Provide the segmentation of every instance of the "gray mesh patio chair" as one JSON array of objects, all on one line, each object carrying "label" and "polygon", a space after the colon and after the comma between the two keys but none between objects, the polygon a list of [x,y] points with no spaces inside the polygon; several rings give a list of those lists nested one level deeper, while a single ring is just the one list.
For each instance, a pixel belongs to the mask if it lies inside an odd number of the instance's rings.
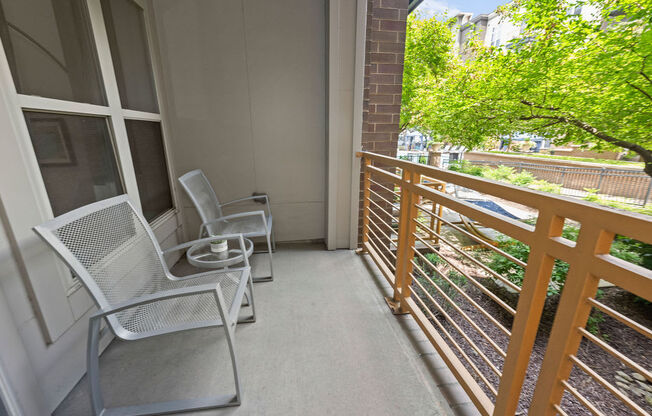
[{"label": "gray mesh patio chair", "polygon": [[[250,268],[245,256],[245,267],[226,270],[217,270],[181,277],[172,275],[165,263],[162,252],[147,222],[134,208],[125,194],[85,206],[60,216],[33,229],[45,241],[80,279],[92,296],[99,310],[90,317],[87,350],[87,366],[93,412],[97,415],[137,415],[160,414],[191,410],[240,405],[241,393],[234,346],[234,333],[246,287],[253,296]],[[211,398],[181,400],[105,409],[99,383],[99,352],[98,345],[101,335],[100,326],[102,319],[106,320],[108,327],[118,338],[129,341],[198,328],[222,327],[225,333],[234,375],[235,393]],[[239,239],[241,250],[245,249],[243,235],[229,235],[220,239]],[[194,241],[175,247],[180,250],[198,242]],[[254,320],[253,297],[249,297]]]},{"label": "gray mesh patio chair", "polygon": [[[178,179],[195,206],[200,216],[202,222],[199,232],[199,238],[216,235],[241,233],[246,237],[265,237],[267,242],[267,250],[269,254],[270,276],[253,278],[254,282],[273,280],[273,265],[272,252],[275,247],[274,237],[272,230],[272,217],[268,195],[259,195],[237,199],[224,203],[220,203],[209,181],[199,168],[183,175]],[[221,208],[241,201],[265,199],[266,212],[262,210],[243,212],[224,216]]]}]

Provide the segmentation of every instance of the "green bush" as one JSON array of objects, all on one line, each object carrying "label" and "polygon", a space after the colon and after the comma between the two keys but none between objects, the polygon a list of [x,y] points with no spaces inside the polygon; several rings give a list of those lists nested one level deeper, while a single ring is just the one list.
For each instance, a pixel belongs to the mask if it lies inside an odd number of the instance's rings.
[{"label": "green bush", "polygon": [[529,188],[540,191],[550,193],[561,194],[562,186],[558,184],[554,184],[543,180],[533,180],[528,186]]},{"label": "green bush", "polygon": [[487,169],[482,166],[478,165],[474,165],[468,161],[464,160],[459,161],[455,161],[450,163],[448,169],[456,172],[468,174],[474,176],[483,176],[483,172]]},{"label": "green bush", "polygon": [[514,173],[509,179],[510,182],[515,185],[520,186],[526,186],[535,181],[535,178],[533,174],[527,171],[522,171],[518,173]]},{"label": "green bush", "polygon": [[500,181],[508,181],[514,174],[514,169],[509,166],[502,165],[492,169],[486,169],[483,173],[484,178]]}]

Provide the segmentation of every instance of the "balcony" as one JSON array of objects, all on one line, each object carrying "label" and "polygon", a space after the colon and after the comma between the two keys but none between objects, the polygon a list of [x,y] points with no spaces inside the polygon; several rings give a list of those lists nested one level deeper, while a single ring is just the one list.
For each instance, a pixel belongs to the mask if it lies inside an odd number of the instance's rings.
[{"label": "balcony", "polygon": [[[361,153],[364,172],[362,186],[362,256],[350,251],[324,252],[321,245],[281,244],[276,255],[277,281],[255,285],[260,318],[256,324],[239,326],[237,340],[246,399],[240,407],[221,411],[225,414],[372,414],[377,415],[418,414],[647,414],[649,406],[634,388],[624,390],[621,373],[642,386],[649,385],[651,333],[648,302],[652,299],[652,272],[613,253],[614,236],[624,236],[642,243],[652,244],[652,224],[646,216],[623,213],[572,199],[540,193],[370,153]],[[115,341],[101,357],[106,402],[117,405],[173,397],[200,396],[224,387],[217,384],[229,361],[218,334],[202,331],[129,346]],[[83,379],[57,410],[55,415],[83,415],[89,412],[86,383]],[[522,283],[491,268],[488,255],[500,255],[524,271]],[[526,262],[508,253],[499,235],[511,237],[531,247]],[[565,282],[550,280],[561,261],[569,266]],[[595,334],[589,326],[597,310],[606,330]],[[545,296],[555,288],[562,294],[551,307]],[[472,192],[495,204],[476,204],[467,196]],[[623,300],[635,295],[643,307],[627,307]],[[571,239],[565,231],[571,223],[580,231]],[[514,211],[531,215],[523,221],[513,218]],[[182,273],[189,267],[182,261],[175,266]],[[605,293],[619,293],[615,304]],[[161,341],[171,348],[158,350]],[[608,335],[621,334],[624,340]]]}]

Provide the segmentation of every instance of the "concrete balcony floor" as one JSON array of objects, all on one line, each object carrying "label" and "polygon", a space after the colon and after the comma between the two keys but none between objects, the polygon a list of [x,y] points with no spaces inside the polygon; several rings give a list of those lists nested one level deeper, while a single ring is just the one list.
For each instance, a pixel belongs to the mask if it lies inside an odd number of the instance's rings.
[{"label": "concrete balcony floor", "polygon": [[[243,392],[243,404],[238,407],[197,412],[203,415],[432,415],[475,414],[476,410],[410,317],[392,315],[383,300],[389,286],[365,258],[347,250],[326,252],[321,245],[281,244],[275,254],[275,282],[255,284],[257,323],[237,325],[236,345]],[[223,330],[218,328],[193,331],[134,342],[113,341],[100,357],[103,390],[106,406],[114,406],[213,395],[232,392],[232,373]],[[87,384],[84,377],[53,414],[60,416],[91,415]],[[253,255],[254,276],[266,272],[266,255]]]}]

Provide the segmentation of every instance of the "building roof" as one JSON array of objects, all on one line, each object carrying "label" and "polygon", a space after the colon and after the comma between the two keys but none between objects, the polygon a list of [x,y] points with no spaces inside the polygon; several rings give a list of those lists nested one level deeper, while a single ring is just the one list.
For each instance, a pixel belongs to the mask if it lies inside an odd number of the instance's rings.
[{"label": "building roof", "polygon": [[424,0],[408,0],[408,13],[410,13],[414,11],[423,1]]}]

